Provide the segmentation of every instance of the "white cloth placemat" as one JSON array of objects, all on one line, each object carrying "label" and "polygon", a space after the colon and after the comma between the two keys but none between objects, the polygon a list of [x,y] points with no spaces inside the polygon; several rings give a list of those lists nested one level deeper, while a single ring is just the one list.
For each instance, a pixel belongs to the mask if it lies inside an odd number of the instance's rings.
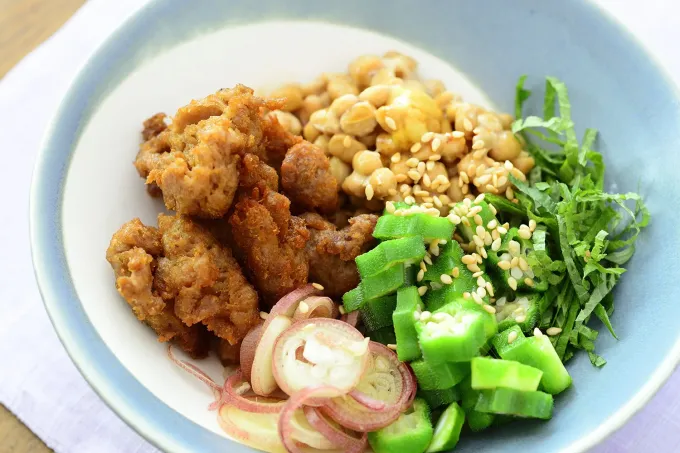
[{"label": "white cloth placemat", "polygon": [[[5,157],[0,192],[3,196],[3,208],[0,212],[0,237],[5,241],[0,260],[0,358],[0,402],[13,412],[50,447],[58,453],[149,453],[157,451],[118,418],[89,387],[73,365],[60,344],[46,315],[35,283],[30,256],[28,225],[28,196],[33,163],[46,126],[75,73],[93,51],[121,22],[144,4],[141,0],[90,0],[61,30],[27,57],[0,82],[0,139]],[[596,449],[597,453],[644,452],[680,452],[680,373],[672,379],[643,411],[604,444]],[[600,4],[629,26],[657,56],[671,73],[680,76],[680,56],[673,51],[673,41],[677,40],[680,8],[674,0],[647,0],[641,9],[637,0],[599,0]]]}]

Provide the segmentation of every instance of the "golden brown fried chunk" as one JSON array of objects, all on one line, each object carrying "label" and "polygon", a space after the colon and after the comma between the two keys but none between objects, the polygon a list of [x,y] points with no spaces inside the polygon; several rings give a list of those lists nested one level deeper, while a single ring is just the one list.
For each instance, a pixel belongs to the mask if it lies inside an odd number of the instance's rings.
[{"label": "golden brown fried chunk", "polygon": [[186,325],[175,315],[172,301],[169,301],[162,313],[147,318],[145,322],[157,333],[159,341],[164,342],[171,341],[194,358],[202,358],[206,356],[209,350],[211,335],[203,325],[199,324],[190,327]]},{"label": "golden brown fried chunk", "polygon": [[160,214],[159,219],[159,229],[162,234],[163,256],[158,259],[155,284],[161,297],[174,300],[174,312],[187,326],[202,323],[219,337],[235,344],[243,338],[250,328],[260,321],[259,314],[257,293],[244,277],[238,264],[228,248],[219,243],[206,229],[185,216],[169,216]]},{"label": "golden brown fried chunk", "polygon": [[304,138],[292,134],[280,124],[276,115],[266,115],[263,119],[264,146],[267,154],[266,159],[267,163],[277,169],[279,169],[284,158],[288,150],[295,145],[302,142]]},{"label": "golden brown fried chunk", "polygon": [[327,213],[335,211],[338,207],[338,190],[337,181],[330,171],[329,160],[320,148],[306,141],[303,141],[289,149],[281,166],[281,181],[284,192],[291,200],[295,206],[304,211],[311,210],[317,210]]},{"label": "golden brown fried chunk", "polygon": [[155,331],[162,342],[172,341],[193,357],[203,357],[207,352],[208,336],[203,327],[199,326],[188,327],[180,321],[174,313],[172,301],[163,301],[155,287],[153,275],[157,265],[156,257],[162,253],[161,234],[156,228],[144,226],[139,219],[135,219],[122,226],[120,230],[113,235],[106,256],[112,267],[116,276],[116,287],[123,298],[129,303],[138,319],[142,320]]},{"label": "golden brown fried chunk", "polygon": [[310,280],[319,283],[324,286],[324,295],[336,298],[359,285],[360,279],[354,259],[359,255],[367,251],[374,245],[375,241],[372,235],[378,216],[369,214],[360,215],[349,220],[349,225],[338,231],[334,224],[327,221],[317,214],[313,213],[308,213],[303,215],[311,234],[311,238],[306,247],[310,268]]},{"label": "golden brown fried chunk", "polygon": [[142,136],[144,141],[150,140],[152,138],[158,135],[167,128],[166,119],[167,117],[165,113],[158,113],[144,121],[143,125],[143,129]]},{"label": "golden brown fried chunk", "polygon": [[159,255],[162,249],[160,232],[156,228],[144,226],[140,220],[137,218],[125,224],[113,236],[106,254],[107,259],[113,268],[116,278],[116,287],[118,291],[130,305],[136,316],[143,321],[149,316],[160,314],[165,307],[165,302],[153,291],[153,273],[156,265],[154,257]]},{"label": "golden brown fried chunk", "polygon": [[230,219],[233,239],[248,268],[252,281],[270,306],[286,294],[307,282],[309,267],[304,250],[309,234],[304,221],[290,214],[290,201],[284,196],[265,187],[255,188],[249,196],[244,196],[236,205]]},{"label": "golden brown fried chunk", "polygon": [[275,192],[278,191],[279,177],[275,169],[271,167],[254,155],[248,154],[243,159],[241,163],[239,186],[239,190],[247,194],[251,193],[253,188],[264,186]]},{"label": "golden brown fried chunk", "polygon": [[178,212],[206,218],[217,218],[223,216],[231,206],[238,183],[240,159],[246,153],[252,153],[265,158],[262,110],[269,104],[255,96],[250,88],[239,85],[232,89],[224,89],[199,101],[195,100],[177,111],[170,126],[141,145],[135,164],[140,175],[146,179],[147,184],[157,184],[161,191],[167,208]]}]

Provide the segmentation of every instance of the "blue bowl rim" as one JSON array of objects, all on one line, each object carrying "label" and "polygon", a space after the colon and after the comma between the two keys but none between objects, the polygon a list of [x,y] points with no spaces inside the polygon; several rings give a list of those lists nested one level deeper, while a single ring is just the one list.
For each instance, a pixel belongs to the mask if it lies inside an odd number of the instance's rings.
[{"label": "blue bowl rim", "polygon": [[[59,145],[53,142],[77,96],[81,84],[86,80],[94,60],[123,35],[125,31],[143,18],[160,0],[151,0],[127,17],[88,57],[77,72],[49,123],[38,152],[31,184],[29,209],[31,254],[36,278],[45,307],[55,331],[74,364],[92,388],[114,412],[139,434],[158,448],[167,451],[188,451],[171,439],[177,439],[170,429],[154,431],[135,407],[107,390],[107,379],[102,376],[97,364],[90,363],[84,356],[81,347],[82,338],[78,338],[66,329],[65,320],[70,316],[60,308],[60,300],[55,289],[65,280],[72,287],[68,266],[63,257],[43,247],[45,238],[52,239],[63,250],[61,231],[61,206],[63,191],[63,181],[59,182],[60,193],[56,195],[56,218],[48,217],[40,208],[50,201],[44,186],[53,168],[47,165],[48,149]],[[598,444],[624,425],[632,416],[642,408],[671,376],[680,363],[680,336],[673,345],[663,363],[654,370],[646,384],[619,409],[594,430],[563,449],[560,453],[577,453],[584,452]],[[680,100],[680,91],[656,56],[608,11],[592,0],[583,0],[612,23],[650,59],[650,63]],[[116,357],[112,355],[115,367],[120,367],[124,373],[129,373]],[[70,153],[63,165],[68,167],[70,163]],[[96,338],[108,350],[102,339],[96,333]],[[183,416],[177,414],[185,421],[199,427]],[[71,143],[60,144],[72,148]],[[59,270],[54,274],[52,267]]]}]

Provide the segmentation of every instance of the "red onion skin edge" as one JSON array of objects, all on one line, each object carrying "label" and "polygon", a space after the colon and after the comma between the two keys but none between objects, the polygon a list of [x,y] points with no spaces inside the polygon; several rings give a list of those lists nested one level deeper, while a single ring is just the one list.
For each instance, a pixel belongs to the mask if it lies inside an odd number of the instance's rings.
[{"label": "red onion skin edge", "polygon": [[225,381],[224,390],[225,395],[223,399],[225,404],[230,404],[244,411],[256,413],[278,413],[283,409],[284,403],[283,401],[279,403],[263,403],[249,400],[236,392],[235,387],[236,384],[245,382],[240,372],[237,372]]},{"label": "red onion skin edge", "polygon": [[251,378],[252,365],[255,357],[255,352],[264,331],[263,324],[259,324],[247,333],[242,342],[240,352],[240,357],[241,373],[246,381],[250,382]]},{"label": "red onion skin edge", "polygon": [[304,453],[292,436],[293,430],[291,423],[293,417],[296,410],[304,406],[308,400],[317,399],[321,397],[335,396],[339,396],[343,393],[331,386],[318,386],[305,388],[291,396],[285,404],[280,416],[278,424],[278,430],[280,438],[286,449],[289,453]]},{"label": "red onion skin edge", "polygon": [[357,402],[368,409],[379,411],[383,410],[388,407],[387,403],[373,398],[355,389],[348,394]]},{"label": "red onion skin edge", "polygon": [[322,414],[316,409],[312,407],[306,406],[303,409],[305,416],[312,427],[333,443],[342,448],[345,453],[363,453],[367,445],[367,433],[362,433],[360,438],[354,437],[338,429],[327,422]]},{"label": "red onion skin edge", "polygon": [[[268,320],[277,315],[285,315],[292,318],[296,308],[300,301],[310,296],[318,295],[319,291],[310,284],[307,284],[289,293],[280,299],[272,308],[267,319]],[[265,325],[267,325],[268,321],[265,321]]]},{"label": "red onion skin edge", "polygon": [[341,320],[351,325],[351,326],[356,328],[357,324],[358,324],[359,314],[358,310],[355,310],[355,311],[345,314],[341,316]]}]

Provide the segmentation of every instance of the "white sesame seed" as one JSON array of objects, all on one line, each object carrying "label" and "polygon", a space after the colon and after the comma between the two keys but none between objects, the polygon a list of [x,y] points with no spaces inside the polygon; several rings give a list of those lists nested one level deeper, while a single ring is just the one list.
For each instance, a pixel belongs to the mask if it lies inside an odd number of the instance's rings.
[{"label": "white sesame seed", "polygon": [[373,198],[374,194],[374,190],[372,185],[368,184],[365,189],[365,191],[366,199],[370,201]]},{"label": "white sesame seed", "polygon": [[531,278],[528,277],[524,279],[524,283],[528,286],[533,287],[535,282],[533,282],[535,281]]},{"label": "white sesame seed", "polygon": [[502,187],[507,184],[508,180],[509,179],[505,176],[502,176],[498,178],[496,185],[498,187]]},{"label": "white sesame seed", "polygon": [[[428,161],[426,164],[426,169],[429,171],[433,170],[435,166],[435,162],[433,161]],[[435,182],[437,181],[436,179]]]},{"label": "white sesame seed", "polygon": [[407,175],[399,173],[399,174],[396,175],[395,178],[398,183],[400,183],[406,180],[407,179]]},{"label": "white sesame seed", "polygon": [[476,225],[479,225],[475,228],[475,232],[476,232],[478,236],[483,237],[486,231],[484,227],[482,225],[478,224]]},{"label": "white sesame seed", "polygon": [[421,137],[421,141],[424,143],[426,143],[430,141],[434,138],[434,133],[432,132],[425,132]]},{"label": "white sesame seed", "polygon": [[420,319],[425,322],[431,318],[432,314],[431,312],[427,311],[423,311],[420,316]]},{"label": "white sesame seed", "polygon": [[505,169],[508,169],[506,170],[511,171],[514,167],[511,161],[507,160],[506,160],[504,164]]},{"label": "white sesame seed", "polygon": [[397,345],[395,344],[388,344],[387,347],[392,350],[397,350]]},{"label": "white sesame seed", "polygon": [[260,311],[259,314],[260,318],[264,320],[266,320],[268,316],[268,313],[264,312],[265,311]]},{"label": "white sesame seed", "polygon": [[413,316],[416,321],[420,320],[421,314],[420,312],[416,311],[415,311],[413,315]]},{"label": "white sesame seed", "polygon": [[517,257],[513,257],[510,262],[511,266],[511,268],[518,267],[519,265],[519,258]]},{"label": "white sesame seed", "polygon": [[482,305],[484,302],[480,296],[477,292],[474,292],[470,293],[474,302],[480,305]]},{"label": "white sesame seed", "polygon": [[508,335],[507,340],[508,344],[512,344],[517,338],[518,337],[518,333],[515,331],[511,331]]},{"label": "white sesame seed", "polygon": [[543,334],[539,328],[537,328],[539,327],[535,328],[533,332],[535,337],[539,337],[539,338],[543,336]]},{"label": "white sesame seed", "polygon": [[425,273],[427,270],[427,269],[426,265],[424,261],[421,261],[419,264],[420,269],[424,271]]},{"label": "white sesame seed", "polygon": [[487,184],[485,187],[485,189],[492,193],[496,193],[498,192],[497,187],[491,184]]},{"label": "white sesame seed", "polygon": [[400,191],[403,193],[410,193],[412,187],[406,184],[402,184],[400,187]]},{"label": "white sesame seed", "polygon": [[428,290],[428,287],[426,286],[421,286],[418,288],[418,292],[421,297],[425,295]]},{"label": "white sesame seed", "polygon": [[474,243],[479,247],[484,247],[484,242],[479,236],[475,235],[474,234],[473,239]]},{"label": "white sesame seed", "polygon": [[492,230],[496,228],[498,223],[497,220],[494,219],[487,223],[487,228],[488,230]]},{"label": "white sesame seed", "polygon": [[308,312],[309,310],[309,305],[303,301],[301,302],[300,302],[298,306],[298,310],[303,314]]},{"label": "white sesame seed", "polygon": [[486,283],[485,287],[488,294],[493,297],[494,296],[494,292],[492,284],[490,282],[486,282]]},{"label": "white sesame seed", "polygon": [[[486,282],[482,276],[480,275],[475,278],[477,278],[476,282],[478,287],[485,287]],[[474,275],[473,276],[474,278]]]},{"label": "white sesame seed", "polygon": [[440,250],[438,245],[436,243],[435,245],[430,247],[430,251],[432,255],[437,256],[439,256]]},{"label": "white sesame seed", "polygon": [[497,210],[494,205],[489,204],[489,208],[495,216],[497,214]]},{"label": "white sesame seed", "polygon": [[[474,220],[477,225],[482,226],[483,222],[483,221],[480,215],[479,214],[475,214],[477,215],[474,215]],[[482,234],[478,234],[481,236],[483,236],[483,232]],[[483,226],[482,229],[483,231]]]},{"label": "white sesame seed", "polygon": [[481,286],[477,288],[476,292],[481,298],[486,297],[487,293],[486,294],[486,290],[484,286]]},{"label": "white sesame seed", "polygon": [[527,228],[525,229],[519,229],[518,233],[519,237],[526,240],[531,239],[531,235],[532,237],[531,231]]},{"label": "white sesame seed", "polygon": [[469,292],[464,292],[463,295],[464,299],[470,299],[471,297],[471,293]]},{"label": "white sesame seed", "polygon": [[498,251],[499,250],[501,246],[501,242],[500,238],[498,238],[494,240],[491,245],[491,249],[494,251]]},{"label": "white sesame seed", "polygon": [[458,267],[457,266],[452,269],[451,273],[454,278],[458,278],[460,274],[460,271]]},{"label": "white sesame seed", "polygon": [[453,281],[451,276],[450,275],[442,274],[440,277],[441,282],[445,284],[451,284]]},{"label": "white sesame seed", "polygon": [[419,282],[423,280],[424,276],[424,271],[421,269],[420,269],[417,275],[417,281]]},{"label": "white sesame seed", "polygon": [[508,187],[505,192],[506,198],[510,200],[514,199],[514,192],[512,188],[510,187]]},{"label": "white sesame seed", "polygon": [[562,329],[557,327],[551,327],[547,329],[546,332],[549,336],[554,336],[559,335],[562,331]]},{"label": "white sesame seed", "polygon": [[433,152],[436,152],[441,145],[441,141],[439,138],[435,138],[432,140],[431,147]]},{"label": "white sesame seed", "polygon": [[412,168],[418,167],[417,166],[419,162],[420,162],[418,158],[412,157],[413,158],[409,158],[406,162],[406,165]]},{"label": "white sesame seed", "polygon": [[478,264],[482,264],[483,260],[482,257],[483,259],[483,257],[477,254],[473,254],[474,257],[475,255],[475,258]]},{"label": "white sesame seed", "polygon": [[389,213],[394,213],[395,209],[394,203],[392,201],[388,201],[387,203],[386,201],[386,211]]},{"label": "white sesame seed", "polygon": [[388,116],[385,117],[385,122],[388,127],[393,130],[397,130],[397,125],[394,119]]},{"label": "white sesame seed", "polygon": [[443,206],[443,204],[438,196],[434,196],[436,197],[433,197],[434,203],[438,208],[442,208]]},{"label": "white sesame seed", "polygon": [[318,283],[312,283],[312,286],[316,289],[320,291],[322,291],[324,290],[324,286]]},{"label": "white sesame seed", "polygon": [[527,271],[529,267],[529,266],[525,258],[523,257],[519,257],[519,268],[523,271]]},{"label": "white sesame seed", "polygon": [[486,174],[480,176],[474,181],[477,186],[479,187],[489,183],[491,180],[491,175]]},{"label": "white sesame seed", "polygon": [[537,224],[535,220],[534,219],[530,219],[529,222],[529,228],[532,233],[537,227]]},{"label": "white sesame seed", "polygon": [[455,225],[456,225],[460,224],[461,220],[460,217],[455,214],[452,213],[447,216],[447,217],[449,221]]},{"label": "white sesame seed", "polygon": [[500,186],[499,185],[498,182],[498,178],[497,173],[493,173],[492,178],[492,185],[496,187]]},{"label": "white sesame seed", "polygon": [[473,278],[477,278],[483,275],[483,271],[479,271],[481,272],[477,272],[472,275]]},{"label": "white sesame seed", "polygon": [[508,270],[511,268],[511,264],[510,261],[502,260],[498,262],[498,267],[503,270]]},{"label": "white sesame seed", "polygon": [[484,310],[491,314],[495,314],[496,313],[496,309],[492,306],[487,304],[486,303],[483,307]]},{"label": "white sesame seed", "polygon": [[421,179],[421,174],[416,170],[414,169],[407,171],[407,176],[413,180],[415,182],[419,181],[420,177]]},{"label": "white sesame seed", "polygon": [[410,196],[405,197],[404,202],[410,205],[416,204],[415,203],[415,199],[414,197],[409,195]]},{"label": "white sesame seed", "polygon": [[429,265],[432,265],[433,263],[429,254],[426,254],[423,260]]},{"label": "white sesame seed", "polygon": [[520,255],[520,245],[517,241],[513,240],[510,240],[508,244],[508,249],[511,255],[516,256]]},{"label": "white sesame seed", "polygon": [[478,272],[481,270],[477,264],[476,263],[474,264],[468,265],[467,267],[469,271],[475,273],[473,272]]},{"label": "white sesame seed", "polygon": [[515,267],[511,269],[510,274],[512,278],[519,281],[523,277],[523,273],[519,267]]},{"label": "white sesame seed", "polygon": [[507,229],[505,227],[501,226],[500,225],[497,229],[497,230],[500,235],[504,235],[507,234]]},{"label": "white sesame seed", "polygon": [[481,247],[483,248],[479,248],[479,252],[483,259],[484,257],[484,259],[488,258],[488,255],[485,248]]},{"label": "white sesame seed", "polygon": [[422,144],[420,143],[415,143],[410,149],[411,153],[416,153],[422,148]]},{"label": "white sesame seed", "polygon": [[349,136],[345,136],[343,140],[343,145],[346,149],[347,148],[351,147],[352,143],[352,138]]},{"label": "white sesame seed", "polygon": [[491,232],[492,238],[493,240],[500,239],[500,235],[497,229],[495,229]]},{"label": "white sesame seed", "polygon": [[441,154],[434,154],[430,156],[429,155],[428,160],[431,161],[435,162],[441,160],[442,157]]},{"label": "white sesame seed", "polygon": [[396,163],[400,162],[401,158],[401,154],[398,152],[391,156],[391,162]]},{"label": "white sesame seed", "polygon": [[510,276],[507,280],[508,285],[514,290],[517,290],[517,282],[515,278],[511,277]]},{"label": "white sesame seed", "polygon": [[526,316],[524,315],[520,315],[516,317],[515,320],[517,323],[521,323],[526,321]]},{"label": "white sesame seed", "polygon": [[426,166],[425,162],[419,162],[419,163],[417,167],[418,172],[422,175],[425,171],[426,170]]},{"label": "white sesame seed", "polygon": [[459,177],[462,181],[465,184],[469,184],[470,181],[468,176],[466,172],[465,174],[464,172],[460,174]]},{"label": "white sesame seed", "polygon": [[450,133],[453,138],[462,138],[466,135],[463,132],[459,131],[454,131]]},{"label": "white sesame seed", "polygon": [[461,259],[461,260],[463,264],[470,265],[476,263],[476,259],[474,256],[470,255],[464,255]]},{"label": "white sesame seed", "polygon": [[464,118],[463,121],[463,126],[466,131],[471,131],[473,130],[473,126],[471,121],[467,118]]},{"label": "white sesame seed", "polygon": [[398,193],[396,189],[392,188],[388,189],[388,191],[389,195],[394,196],[398,194],[396,193]]},{"label": "white sesame seed", "polygon": [[426,197],[429,196],[429,192],[424,190],[414,190],[413,193],[416,196],[422,197]]}]

